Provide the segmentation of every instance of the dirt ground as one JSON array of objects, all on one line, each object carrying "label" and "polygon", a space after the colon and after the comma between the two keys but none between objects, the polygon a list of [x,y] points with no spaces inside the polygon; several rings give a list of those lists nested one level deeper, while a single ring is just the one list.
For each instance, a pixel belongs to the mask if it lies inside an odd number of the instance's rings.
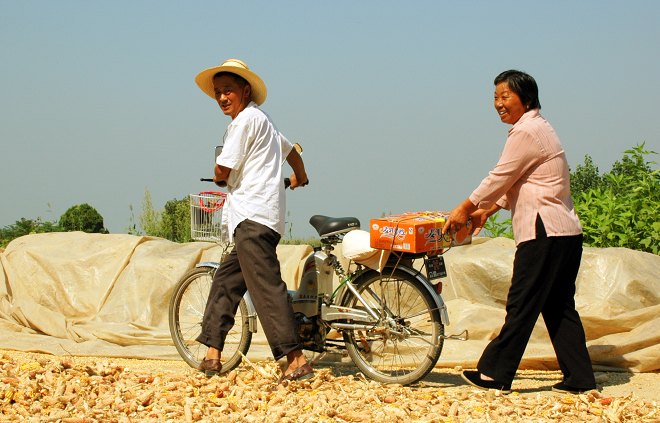
[{"label": "dirt ground", "polygon": [[92,422],[177,421],[300,422],[385,422],[574,421],[615,422],[660,421],[660,373],[600,372],[596,373],[599,390],[580,395],[557,394],[551,391],[551,386],[560,380],[559,371],[520,371],[514,383],[512,394],[504,395],[496,391],[480,391],[465,384],[460,376],[460,369],[437,368],[422,381],[414,386],[382,385],[365,379],[350,363],[316,363],[316,377],[307,381],[278,386],[279,366],[275,361],[247,362],[228,374],[207,378],[181,361],[145,360],[90,357],[59,357],[42,354],[0,350],[0,421],[62,422],[75,423]]}]

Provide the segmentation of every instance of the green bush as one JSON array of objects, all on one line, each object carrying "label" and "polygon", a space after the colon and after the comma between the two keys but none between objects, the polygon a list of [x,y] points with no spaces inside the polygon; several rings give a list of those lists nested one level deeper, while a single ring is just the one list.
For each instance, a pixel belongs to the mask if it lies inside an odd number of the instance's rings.
[{"label": "green bush", "polygon": [[659,254],[660,250],[660,196],[660,170],[651,168],[655,161],[647,161],[646,156],[658,153],[644,149],[644,143],[624,152],[622,161],[616,161],[610,172],[597,179],[586,189],[572,193],[575,207],[583,226],[585,245],[596,247],[624,247]]},{"label": "green bush", "polygon": [[480,235],[484,235],[492,237],[503,237],[513,239],[512,221],[510,217],[503,219],[500,214],[501,210],[488,217],[489,218],[484,225],[483,229],[484,233]]},{"label": "green bush", "polygon": [[89,233],[109,233],[104,227],[103,218],[98,211],[87,203],[80,204],[70,207],[60,218],[59,225],[63,231],[81,231]]}]

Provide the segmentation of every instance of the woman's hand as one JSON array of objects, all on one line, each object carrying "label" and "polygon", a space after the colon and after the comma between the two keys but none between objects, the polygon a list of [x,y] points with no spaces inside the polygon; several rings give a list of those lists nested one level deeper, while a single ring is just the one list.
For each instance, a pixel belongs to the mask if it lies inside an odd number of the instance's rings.
[{"label": "woman's hand", "polygon": [[476,236],[481,230],[483,228],[489,217],[501,209],[500,205],[494,204],[491,208],[487,209],[479,209],[472,213],[470,217],[471,217],[473,228],[473,235]]},{"label": "woman's hand", "polygon": [[451,211],[442,229],[442,233],[443,235],[449,232],[453,235],[467,225],[468,218],[470,218],[472,213],[476,211],[477,207],[471,203],[470,199],[465,199],[461,204]]},{"label": "woman's hand", "polygon": [[482,228],[483,228],[489,217],[489,216],[484,209],[480,209],[475,212],[471,214],[470,219],[471,217],[472,227],[473,231],[472,234],[474,236],[478,235]]}]

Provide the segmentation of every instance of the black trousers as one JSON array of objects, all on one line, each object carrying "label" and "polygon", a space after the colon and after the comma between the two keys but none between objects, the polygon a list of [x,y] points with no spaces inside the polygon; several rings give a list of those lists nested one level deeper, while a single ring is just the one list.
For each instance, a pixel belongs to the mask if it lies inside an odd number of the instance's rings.
[{"label": "black trousers", "polygon": [[196,340],[203,344],[223,350],[226,337],[234,324],[234,317],[241,299],[247,290],[250,294],[273,355],[276,360],[301,347],[295,328],[292,308],[287,295],[287,287],[281,277],[280,266],[275,250],[281,236],[277,232],[265,226],[250,220],[245,220],[237,226],[234,235],[235,248],[221,264],[214,276],[202,323],[202,332]]},{"label": "black trousers", "polygon": [[575,308],[575,283],[580,264],[582,252],[582,235],[572,236],[548,237],[540,216],[536,220],[536,239],[520,243],[515,253],[512,282],[507,298],[505,322],[498,336],[488,344],[477,365],[478,372],[491,377],[502,384],[510,384],[513,380],[539,314],[542,315],[555,351],[559,366],[564,376],[563,382],[572,387],[592,389],[596,387],[591,361],[587,350],[584,330],[578,313]]}]

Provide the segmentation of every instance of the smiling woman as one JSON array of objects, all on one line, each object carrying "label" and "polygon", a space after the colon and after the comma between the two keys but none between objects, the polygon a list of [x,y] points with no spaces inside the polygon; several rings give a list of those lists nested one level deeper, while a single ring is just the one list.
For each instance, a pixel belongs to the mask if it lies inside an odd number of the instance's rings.
[{"label": "smiling woman", "polygon": [[463,378],[470,384],[485,389],[509,390],[538,317],[542,314],[564,377],[553,389],[562,392],[578,393],[596,388],[583,326],[575,306],[576,281],[582,254],[582,229],[571,199],[569,169],[562,145],[553,128],[541,115],[537,84],[529,74],[515,70],[507,70],[494,79],[495,89],[494,106],[502,122],[512,125],[503,151],[497,165],[470,196],[451,212],[443,231],[457,231],[471,219],[477,234],[490,216],[502,208],[511,209],[513,231],[517,248],[510,288],[507,299],[506,318],[498,336],[488,344],[477,365],[477,371],[464,371]]},{"label": "smiling woman", "polygon": [[514,124],[521,118],[524,113],[532,109],[541,109],[540,102],[538,96],[538,88],[535,80],[527,75],[513,70],[503,72],[497,76],[494,82],[495,86],[494,105],[503,123]]}]

